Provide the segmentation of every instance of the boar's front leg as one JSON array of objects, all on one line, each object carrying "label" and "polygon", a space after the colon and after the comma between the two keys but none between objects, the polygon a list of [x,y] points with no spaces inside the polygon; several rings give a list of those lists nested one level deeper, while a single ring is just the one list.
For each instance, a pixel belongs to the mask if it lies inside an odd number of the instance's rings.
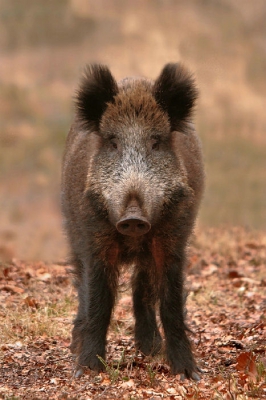
[{"label": "boar's front leg", "polygon": [[108,270],[110,273],[110,267],[105,265],[101,260],[90,259],[79,265],[79,273],[77,286],[79,302],[78,313],[74,323],[74,327],[72,333],[72,338],[71,351],[77,355],[78,364],[81,369],[78,369],[77,376],[82,373],[82,366],[86,366],[95,371],[102,371],[104,367],[98,356],[104,359],[105,355],[106,336],[115,299],[115,288],[116,284],[108,277]]},{"label": "boar's front leg", "polygon": [[166,344],[166,354],[173,374],[179,374],[183,375],[187,378],[191,378],[195,380],[200,380],[199,376],[196,372],[198,369],[194,360],[189,340],[186,334],[186,327],[184,319],[184,306],[183,283],[183,268],[185,257],[184,255],[173,259],[167,263],[165,271],[164,280],[162,284],[160,303],[160,314],[165,334]]},{"label": "boar's front leg", "polygon": [[160,352],[162,341],[156,322],[155,306],[156,298],[154,291],[153,285],[151,284],[149,274],[144,270],[138,270],[137,268],[133,282],[133,300],[135,319],[135,340],[136,346],[144,355],[154,355]]}]

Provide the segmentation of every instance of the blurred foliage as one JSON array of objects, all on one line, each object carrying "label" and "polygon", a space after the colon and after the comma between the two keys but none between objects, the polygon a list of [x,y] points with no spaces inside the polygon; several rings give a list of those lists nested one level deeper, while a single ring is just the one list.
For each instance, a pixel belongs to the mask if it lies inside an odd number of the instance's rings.
[{"label": "blurred foliage", "polygon": [[[34,230],[43,230],[44,220],[47,224],[46,231],[40,237],[56,238],[55,230],[60,230],[60,215],[58,205],[54,207],[54,198],[59,204],[60,188],[60,167],[64,142],[73,117],[73,97],[79,76],[84,65],[91,62],[100,62],[109,65],[115,77],[119,79],[129,75],[142,75],[155,78],[165,63],[171,61],[181,61],[195,72],[200,91],[200,98],[196,115],[196,124],[203,142],[207,177],[206,190],[199,218],[201,225],[218,226],[226,224],[265,229],[266,225],[266,157],[266,117],[265,108],[266,82],[265,78],[266,64],[266,0],[190,0],[146,0],[116,0],[112,1],[102,0],[0,0],[0,49],[1,53],[0,76],[0,196],[0,217],[3,222],[0,231],[0,237],[15,237],[14,248],[25,241],[20,232],[31,232],[29,226],[34,225]],[[15,215],[20,215],[20,226],[13,224]],[[40,241],[34,254],[42,256]],[[57,237],[54,241],[57,249],[61,240]]]},{"label": "blurred foliage", "polygon": [[266,228],[266,217],[265,206],[266,202],[265,179],[265,146],[260,146],[250,143],[248,139],[235,136],[231,136],[221,139],[203,135],[202,139],[206,163],[206,192],[201,211],[201,221],[210,226],[229,225],[239,225],[261,229]]},{"label": "blurred foliage", "polygon": [[0,12],[0,23],[2,28],[2,32],[7,32],[1,35],[0,42],[1,47],[7,50],[15,50],[23,46],[31,47],[43,45],[48,46],[68,45],[79,41],[91,32],[94,27],[94,21],[89,18],[82,18],[69,12],[69,0],[13,0],[11,1],[2,1]]}]

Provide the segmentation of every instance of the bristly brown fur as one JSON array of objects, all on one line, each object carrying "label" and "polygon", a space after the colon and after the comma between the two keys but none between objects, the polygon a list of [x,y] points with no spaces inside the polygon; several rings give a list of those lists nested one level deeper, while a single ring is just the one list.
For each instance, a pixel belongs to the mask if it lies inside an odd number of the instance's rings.
[{"label": "bristly brown fur", "polygon": [[200,143],[191,120],[193,108],[197,97],[197,90],[191,74],[179,64],[167,64],[155,82],[143,78],[137,79],[129,78],[117,83],[106,66],[94,65],[87,67],[76,100],[76,116],[67,139],[62,172],[62,207],[76,281],[79,301],[78,312],[74,324],[71,349],[77,356],[78,365],[83,365],[97,371],[104,368],[98,357],[105,357],[106,336],[116,296],[119,276],[123,268],[134,266],[132,278],[133,304],[135,319],[135,345],[142,353],[153,355],[161,351],[162,339],[156,321],[156,307],[158,306],[165,336],[167,358],[174,374],[181,373],[189,378],[198,379],[197,368],[186,332],[187,328],[185,321],[183,272],[186,261],[186,246],[194,225],[204,186],[204,173]]},{"label": "bristly brown fur", "polygon": [[[138,122],[144,126],[145,124],[149,127],[149,131],[152,128],[163,134],[165,131],[169,135],[170,128],[168,114],[162,109],[158,105],[151,91],[151,83],[144,80],[139,80],[130,82],[120,90],[114,98],[112,103],[109,104],[103,116],[101,123],[101,128],[102,132],[109,131],[113,132],[118,129],[119,124],[125,126],[127,123],[130,127],[134,121],[138,120]],[[164,130],[167,125],[168,129]]]}]

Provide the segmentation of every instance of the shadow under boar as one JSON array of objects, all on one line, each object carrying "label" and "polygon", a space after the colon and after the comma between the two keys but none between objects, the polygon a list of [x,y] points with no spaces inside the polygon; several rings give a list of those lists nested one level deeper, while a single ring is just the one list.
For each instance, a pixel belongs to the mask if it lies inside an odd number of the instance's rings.
[{"label": "shadow under boar", "polygon": [[121,266],[135,266],[132,278],[133,304],[135,319],[135,347],[146,355],[153,355],[161,350],[162,339],[156,323],[156,305],[158,305],[165,337],[166,356],[174,374],[180,373],[188,378],[199,379],[189,340],[186,333],[187,329],[184,319],[184,304],[183,271],[186,258],[186,245],[193,227],[202,193],[204,175],[203,170],[201,148],[191,120],[193,108],[197,97],[193,76],[180,64],[167,64],[155,82],[141,78],[127,78],[117,83],[106,66],[92,65],[87,67],[76,99],[76,116],[67,139],[62,172],[62,207],[71,253],[79,302],[78,311],[73,328],[71,350],[77,357],[78,367],[77,376],[82,373],[82,365],[98,371],[104,368],[98,356],[104,359],[107,332],[115,300]]}]

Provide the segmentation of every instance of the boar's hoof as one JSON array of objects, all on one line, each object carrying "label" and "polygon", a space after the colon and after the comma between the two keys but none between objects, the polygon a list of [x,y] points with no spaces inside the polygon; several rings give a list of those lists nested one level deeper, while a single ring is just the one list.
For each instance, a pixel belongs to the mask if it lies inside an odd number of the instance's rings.
[{"label": "boar's hoof", "polygon": [[202,372],[195,364],[193,365],[187,365],[187,366],[182,368],[172,365],[171,368],[171,373],[175,375],[178,374],[180,374],[180,380],[182,381],[186,379],[191,379],[195,381],[200,381],[201,379],[199,374],[198,373],[198,372]]},{"label": "boar's hoof", "polygon": [[200,375],[195,372],[190,373],[192,374],[181,374],[180,376],[180,380],[183,381],[185,380],[185,378],[191,379],[197,382],[201,380]]},{"label": "boar's hoof", "polygon": [[105,366],[104,355],[102,357],[91,355],[85,354],[81,354],[78,359],[78,363],[77,368],[82,369],[86,368],[90,370],[94,371],[98,373],[103,371],[105,370]]},{"label": "boar's hoof", "polygon": [[140,236],[145,234],[150,230],[151,226],[147,219],[143,217],[135,218],[131,216],[130,218],[122,218],[116,225],[117,230],[122,234],[134,237]]},{"label": "boar's hoof", "polygon": [[81,368],[77,368],[74,375],[75,378],[79,378],[83,375],[84,371],[84,369],[80,367]]},{"label": "boar's hoof", "polygon": [[201,371],[196,364],[191,353],[187,353],[185,357],[180,357],[180,353],[178,358],[177,355],[175,358],[171,357],[172,356],[168,354],[168,358],[171,369],[171,373],[175,375],[180,374],[181,381],[182,380],[187,379],[191,379],[197,381],[201,379],[198,373],[198,372],[202,372]]}]

